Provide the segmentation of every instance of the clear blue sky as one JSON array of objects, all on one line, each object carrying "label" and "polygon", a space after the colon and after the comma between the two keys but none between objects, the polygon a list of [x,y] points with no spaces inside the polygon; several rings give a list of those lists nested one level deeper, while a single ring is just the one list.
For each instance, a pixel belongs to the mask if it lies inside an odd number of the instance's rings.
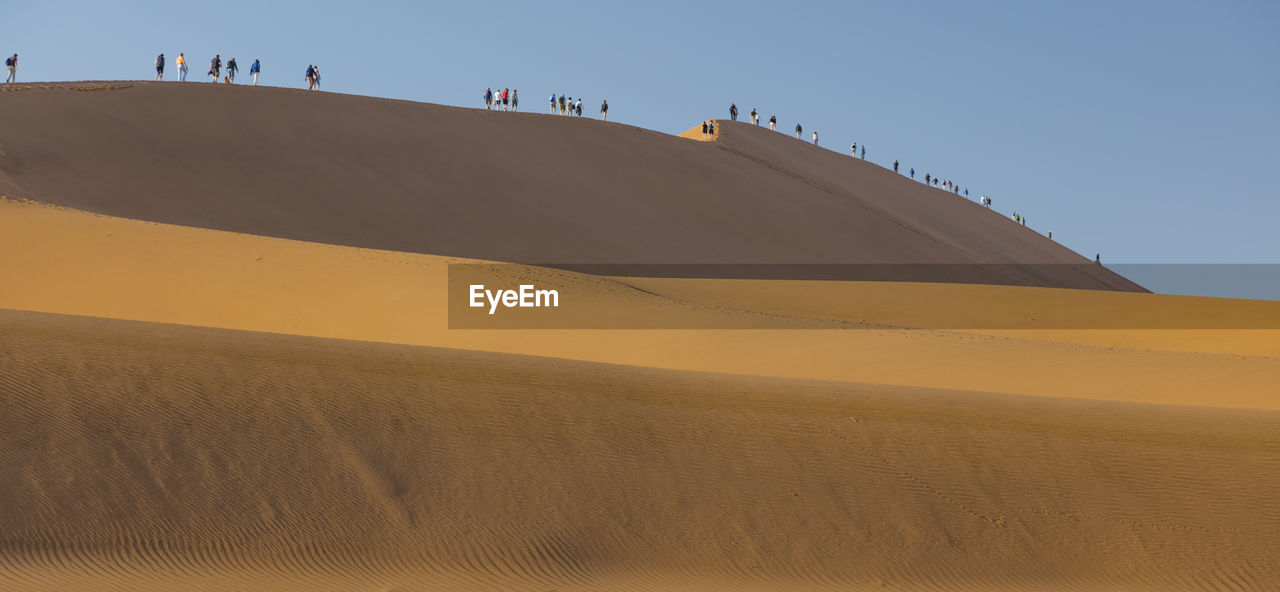
[{"label": "clear blue sky", "polygon": [[20,53],[20,80],[150,79],[154,55],[163,51],[170,60],[185,51],[197,81],[214,53],[239,58],[243,70],[260,57],[266,84],[299,87],[308,63],[321,66],[325,90],[477,107],[486,86],[519,88],[524,109],[540,112],[552,91],[583,98],[590,114],[608,97],[611,119],[678,134],[707,117],[727,117],[728,103],[778,116],[782,129],[818,130],[825,145],[845,152],[852,141],[868,145],[868,159],[947,177],[993,199],[998,210],[1024,213],[1032,226],[1089,257],[1101,251],[1105,262],[1164,263],[1280,263],[1280,4],[1274,0],[1227,2],[856,2],[344,2],[144,1],[124,2],[21,0],[5,3],[0,53]]}]

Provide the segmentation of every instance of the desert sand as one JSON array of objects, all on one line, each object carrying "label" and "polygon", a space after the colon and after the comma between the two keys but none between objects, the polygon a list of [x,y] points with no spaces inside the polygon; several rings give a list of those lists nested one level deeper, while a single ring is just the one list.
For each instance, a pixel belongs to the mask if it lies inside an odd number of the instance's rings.
[{"label": "desert sand", "polygon": [[[717,143],[693,142],[611,123],[504,114],[346,96],[305,95],[303,114],[347,109],[376,130],[293,128],[285,116],[303,93],[111,83],[32,87],[0,96],[0,211],[0,484],[0,590],[1280,590],[1280,394],[1280,303],[1155,295],[974,204],[904,184],[883,170],[743,125],[726,125]],[[621,174],[618,200],[648,203],[651,219],[611,202],[580,226],[551,219],[582,207],[537,161],[462,177],[412,164],[411,145],[432,155],[478,128],[507,142],[553,137],[586,154],[617,148],[629,163],[599,155],[601,171],[555,170],[566,182],[593,186]],[[724,277],[617,276],[522,264],[568,254],[563,264],[961,263],[923,281],[840,281],[728,267]],[[483,269],[493,281],[559,288],[564,307],[514,319],[457,308],[460,266]],[[546,231],[479,243],[447,229],[450,215],[477,215],[511,178],[543,189],[497,194],[506,205],[532,195],[548,210]],[[167,115],[155,124],[140,119],[177,101],[270,113],[253,143]],[[699,217],[700,208],[724,208],[724,183],[754,208],[777,207],[793,219]],[[266,162],[258,187],[220,188],[197,177],[208,159],[247,175]],[[827,218],[874,233],[841,237],[816,220]],[[711,170],[746,174],[750,183],[719,177],[712,187],[695,186]],[[514,225],[520,210],[492,226],[459,225],[482,234]],[[982,265],[1047,264],[1028,276]],[[779,250],[754,252],[749,233],[763,233]],[[369,158],[377,134],[404,139]],[[610,222],[614,209],[634,224]]]},{"label": "desert sand", "polygon": [[[943,264],[933,275],[940,281],[988,280],[1006,284],[1134,290],[1142,288],[1084,258],[997,213],[863,161],[857,161],[741,123],[724,123],[718,143],[695,142],[618,123],[470,109],[285,89],[141,83],[105,91],[76,92],[77,85],[35,85],[0,95],[0,193],[114,216],[358,247],[535,264],[781,264],[767,269],[772,276],[803,280],[812,269],[785,264]],[[1029,277],[1003,272],[995,264],[1039,264]],[[235,124],[210,125],[205,113]],[[965,265],[957,278],[945,265]],[[751,268],[730,274],[752,278]]]}]

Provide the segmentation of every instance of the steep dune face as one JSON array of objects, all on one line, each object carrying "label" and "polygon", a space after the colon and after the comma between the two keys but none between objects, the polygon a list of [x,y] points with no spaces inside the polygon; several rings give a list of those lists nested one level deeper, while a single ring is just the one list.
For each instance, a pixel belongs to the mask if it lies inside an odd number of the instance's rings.
[{"label": "steep dune face", "polygon": [[[504,261],[550,264],[942,264],[907,279],[1104,289],[1141,290],[1136,285],[1035,234],[973,204],[923,187],[888,171],[743,124],[723,124],[718,143],[694,142],[621,124],[529,114],[514,114],[285,89],[142,83],[110,85],[61,85],[0,94],[0,193],[116,216],[336,244]],[[698,275],[718,277],[805,277],[813,269],[785,266],[705,268]],[[950,264],[1047,263],[1025,271]]]},{"label": "steep dune face", "polygon": [[1264,589],[1278,582],[1280,455],[1277,412],[1100,402],[662,371],[546,359],[11,312],[0,312],[0,472],[0,588],[29,590],[104,589],[294,589],[305,590],[896,589],[967,590],[1012,589]]}]

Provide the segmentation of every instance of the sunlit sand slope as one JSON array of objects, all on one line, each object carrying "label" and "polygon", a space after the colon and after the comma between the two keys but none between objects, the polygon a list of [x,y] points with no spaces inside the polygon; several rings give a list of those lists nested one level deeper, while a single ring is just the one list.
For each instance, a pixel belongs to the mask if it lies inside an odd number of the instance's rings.
[{"label": "sunlit sand slope", "polygon": [[506,352],[665,368],[1072,397],[1234,407],[1280,408],[1280,331],[1076,330],[988,330],[968,331],[812,328],[857,326],[891,319],[919,320],[918,311],[972,302],[971,309],[997,312],[1039,301],[1064,314],[1094,315],[1109,306],[1133,309],[1133,297],[1145,308],[1165,310],[1169,314],[1216,314],[1239,319],[1243,311],[1274,316],[1280,304],[1150,295],[1114,294],[1033,288],[879,284],[762,282],[752,283],[602,278],[552,270],[508,267],[512,280],[561,288],[565,310],[605,315],[659,318],[673,326],[699,327],[765,323],[774,330],[449,330],[446,301],[447,258],[349,248],[123,220],[44,206],[0,202],[0,274],[0,308],[4,308],[373,341]]},{"label": "sunlit sand slope", "polygon": [[470,590],[1014,589],[1261,590],[1280,585],[1275,557],[1280,553],[1280,415],[1272,411],[1194,408],[676,372],[534,358],[3,311],[0,324],[0,588],[14,590]]}]

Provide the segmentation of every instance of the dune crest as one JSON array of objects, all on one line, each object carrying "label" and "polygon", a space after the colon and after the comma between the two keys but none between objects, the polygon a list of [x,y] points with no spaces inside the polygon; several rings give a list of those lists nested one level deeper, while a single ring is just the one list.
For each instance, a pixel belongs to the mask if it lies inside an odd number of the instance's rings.
[{"label": "dune crest", "polygon": [[[1088,263],[1083,257],[996,213],[865,162],[850,159],[744,123],[720,122],[717,143],[700,143],[627,125],[521,113],[506,113],[298,90],[218,85],[136,83],[132,88],[106,93],[70,92],[76,85],[0,95],[1,194],[122,217],[349,246],[531,264],[782,264],[769,276],[808,280],[806,264],[873,263],[940,264],[937,281],[962,282],[970,279],[1004,284],[1138,291],[1142,288],[1102,267],[1059,266]],[[992,269],[973,267],[946,274],[947,264],[1049,264],[1027,275]],[[191,114],[205,111],[244,125],[212,125]]]}]

